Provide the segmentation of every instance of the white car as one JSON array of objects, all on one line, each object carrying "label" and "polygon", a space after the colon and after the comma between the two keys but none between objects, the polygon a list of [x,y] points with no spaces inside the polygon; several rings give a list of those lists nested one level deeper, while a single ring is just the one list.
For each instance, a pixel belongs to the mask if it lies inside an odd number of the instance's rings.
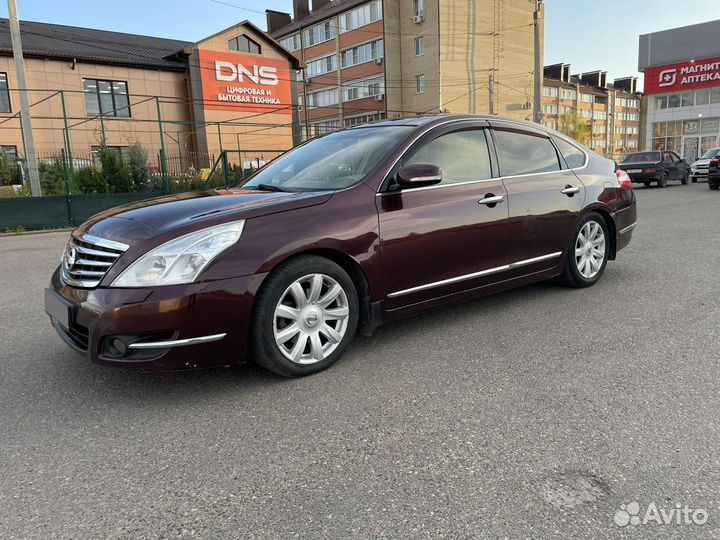
[{"label": "white car", "polygon": [[700,158],[691,164],[691,176],[692,182],[696,182],[701,179],[706,181],[708,176],[709,163],[711,159],[720,155],[720,148],[712,148],[704,153]]}]

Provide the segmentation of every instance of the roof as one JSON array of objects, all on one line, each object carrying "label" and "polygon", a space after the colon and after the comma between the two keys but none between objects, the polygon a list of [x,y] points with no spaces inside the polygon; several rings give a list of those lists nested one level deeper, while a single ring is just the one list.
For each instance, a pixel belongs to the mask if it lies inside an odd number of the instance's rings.
[{"label": "roof", "polygon": [[[88,62],[127,65],[179,71],[185,70],[187,65],[180,53],[193,43],[184,41],[101,30],[29,21],[20,21],[20,27],[24,55],[31,57],[73,59]],[[12,49],[9,22],[8,18],[0,18],[0,55],[12,55]]]},{"label": "roof", "polygon": [[368,2],[370,0],[336,0],[316,10],[312,10],[309,15],[298,20],[294,20],[289,24],[271,33],[274,38],[280,38],[292,33],[302,28],[306,28],[327,18],[353,8],[357,6]]}]

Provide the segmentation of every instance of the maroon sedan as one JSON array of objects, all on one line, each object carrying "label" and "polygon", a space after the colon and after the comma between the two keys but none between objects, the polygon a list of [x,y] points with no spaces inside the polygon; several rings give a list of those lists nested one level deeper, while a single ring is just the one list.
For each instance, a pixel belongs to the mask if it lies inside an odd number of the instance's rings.
[{"label": "maroon sedan", "polygon": [[46,309],[57,332],[68,345],[94,362],[150,371],[235,364],[250,359],[279,374],[298,377],[320,371],[338,360],[358,331],[369,335],[378,325],[443,306],[553,277],[572,287],[589,287],[600,279],[608,262],[629,243],[636,221],[636,202],[628,177],[611,162],[558,133],[527,123],[500,118],[465,117],[423,117],[382,122],[333,133],[306,143],[268,164],[240,188],[168,196],[105,211],[74,230],[45,297]]}]

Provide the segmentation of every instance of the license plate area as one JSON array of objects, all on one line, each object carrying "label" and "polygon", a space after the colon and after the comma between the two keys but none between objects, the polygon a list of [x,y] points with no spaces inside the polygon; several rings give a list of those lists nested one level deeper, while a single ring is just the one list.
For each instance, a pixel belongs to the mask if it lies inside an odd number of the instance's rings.
[{"label": "license plate area", "polygon": [[630,169],[626,171],[629,174],[633,174],[642,173],[642,169]]},{"label": "license plate area", "polygon": [[57,293],[52,289],[45,289],[45,310],[48,315],[65,329],[69,329],[72,319],[74,307]]}]

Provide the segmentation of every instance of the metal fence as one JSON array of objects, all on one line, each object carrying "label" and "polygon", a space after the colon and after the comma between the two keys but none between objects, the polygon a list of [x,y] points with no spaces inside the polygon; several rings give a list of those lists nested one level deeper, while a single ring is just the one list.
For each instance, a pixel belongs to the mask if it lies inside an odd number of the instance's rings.
[{"label": "metal fence", "polygon": [[[56,153],[42,153],[38,155],[41,185],[45,196],[32,198],[28,183],[11,186],[0,186],[0,232],[57,228],[77,226],[91,216],[112,207],[162,195],[189,191],[231,187],[240,185],[259,168],[282,152],[274,150],[252,151],[252,155],[263,155],[262,159],[243,160],[236,150],[224,150],[217,156],[197,155],[189,152],[165,157],[163,167],[163,154],[151,156],[141,147],[135,147],[124,154],[111,148],[103,147],[93,152],[70,156],[63,150]],[[10,167],[13,177],[22,179],[27,176],[24,162],[18,161]],[[0,176],[2,176],[2,160],[0,160]]]}]

